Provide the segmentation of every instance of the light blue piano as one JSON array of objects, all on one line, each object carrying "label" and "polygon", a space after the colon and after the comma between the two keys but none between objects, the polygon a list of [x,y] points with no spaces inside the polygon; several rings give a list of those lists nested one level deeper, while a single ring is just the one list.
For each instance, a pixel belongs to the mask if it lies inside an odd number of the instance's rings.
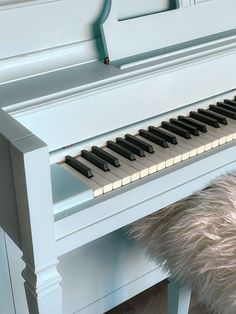
[{"label": "light blue piano", "polygon": [[[102,314],[135,295],[168,277],[167,273],[146,258],[146,253],[127,238],[123,227],[201,189],[212,179],[219,175],[236,169],[235,155],[236,123],[236,0],[230,0],[85,0],[34,0],[30,1],[0,1],[0,153],[0,250],[0,314]],[[180,287],[172,280],[169,286],[168,314],[187,314],[191,292],[189,287]]]}]

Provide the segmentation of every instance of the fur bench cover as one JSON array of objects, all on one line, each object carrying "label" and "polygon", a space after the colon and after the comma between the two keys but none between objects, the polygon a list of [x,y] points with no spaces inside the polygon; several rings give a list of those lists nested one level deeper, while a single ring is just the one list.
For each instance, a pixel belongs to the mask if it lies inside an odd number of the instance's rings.
[{"label": "fur bench cover", "polygon": [[130,235],[139,241],[147,250],[150,257],[163,266],[167,270],[182,284],[187,284],[191,286],[193,291],[198,295],[200,301],[204,303],[217,314],[236,314],[236,174],[223,176],[215,181],[207,188],[187,198],[142,219],[132,224],[129,230]]}]

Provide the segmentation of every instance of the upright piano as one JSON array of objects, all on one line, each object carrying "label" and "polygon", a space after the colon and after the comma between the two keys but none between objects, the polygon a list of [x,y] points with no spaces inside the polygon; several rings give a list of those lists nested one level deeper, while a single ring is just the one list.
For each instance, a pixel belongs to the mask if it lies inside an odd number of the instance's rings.
[{"label": "upright piano", "polygon": [[[167,273],[146,258],[145,252],[128,239],[123,227],[201,189],[217,176],[236,169],[235,155],[236,123],[236,0],[106,0],[29,0],[25,1],[0,1],[0,149],[1,153],[0,172],[0,267],[1,271],[0,290],[0,312],[6,314],[101,314],[167,277]],[[170,297],[170,313],[179,313],[178,302]],[[188,294],[187,288],[175,286],[175,295]]]}]

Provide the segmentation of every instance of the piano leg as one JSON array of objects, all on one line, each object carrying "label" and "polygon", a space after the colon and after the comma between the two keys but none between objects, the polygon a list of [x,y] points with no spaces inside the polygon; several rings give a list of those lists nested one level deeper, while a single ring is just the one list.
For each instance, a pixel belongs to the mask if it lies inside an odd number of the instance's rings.
[{"label": "piano leg", "polygon": [[25,289],[29,311],[30,314],[48,314],[53,313],[58,314],[62,314],[62,296],[60,283],[61,277],[56,268],[58,262],[56,253],[53,215],[51,193],[51,185],[48,152],[46,145],[36,137],[31,135],[12,142],[11,147],[11,153],[13,174],[16,196],[20,232],[21,248],[26,266],[22,273],[25,283]]},{"label": "piano leg", "polygon": [[62,314],[62,308],[61,297],[62,299],[61,290],[58,282],[60,279],[58,273],[56,273],[56,269],[54,266],[50,269],[41,270],[36,273],[36,270],[32,270],[31,266],[27,266],[22,273],[22,275],[25,281],[24,284],[28,307],[29,311],[29,314],[42,314],[55,313]]},{"label": "piano leg", "polygon": [[181,286],[176,282],[172,279],[169,279],[168,292],[168,314],[187,314],[189,310],[190,303],[191,297],[191,288],[187,286]]}]

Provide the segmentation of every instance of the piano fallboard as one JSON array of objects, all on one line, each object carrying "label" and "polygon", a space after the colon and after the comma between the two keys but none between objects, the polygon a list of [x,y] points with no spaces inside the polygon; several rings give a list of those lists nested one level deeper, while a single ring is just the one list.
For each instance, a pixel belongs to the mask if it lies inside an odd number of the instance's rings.
[{"label": "piano fallboard", "polygon": [[113,65],[107,66],[97,61],[84,65],[9,83],[0,86],[1,102],[4,109],[18,121],[47,144],[50,152],[56,151],[68,146],[89,141],[110,132],[156,117],[174,110],[181,109],[188,105],[207,99],[234,89],[236,85],[236,55],[235,42],[222,46],[222,50],[214,49],[204,55],[198,52],[192,55],[185,53],[183,57],[158,61],[148,65],[122,70]]}]

